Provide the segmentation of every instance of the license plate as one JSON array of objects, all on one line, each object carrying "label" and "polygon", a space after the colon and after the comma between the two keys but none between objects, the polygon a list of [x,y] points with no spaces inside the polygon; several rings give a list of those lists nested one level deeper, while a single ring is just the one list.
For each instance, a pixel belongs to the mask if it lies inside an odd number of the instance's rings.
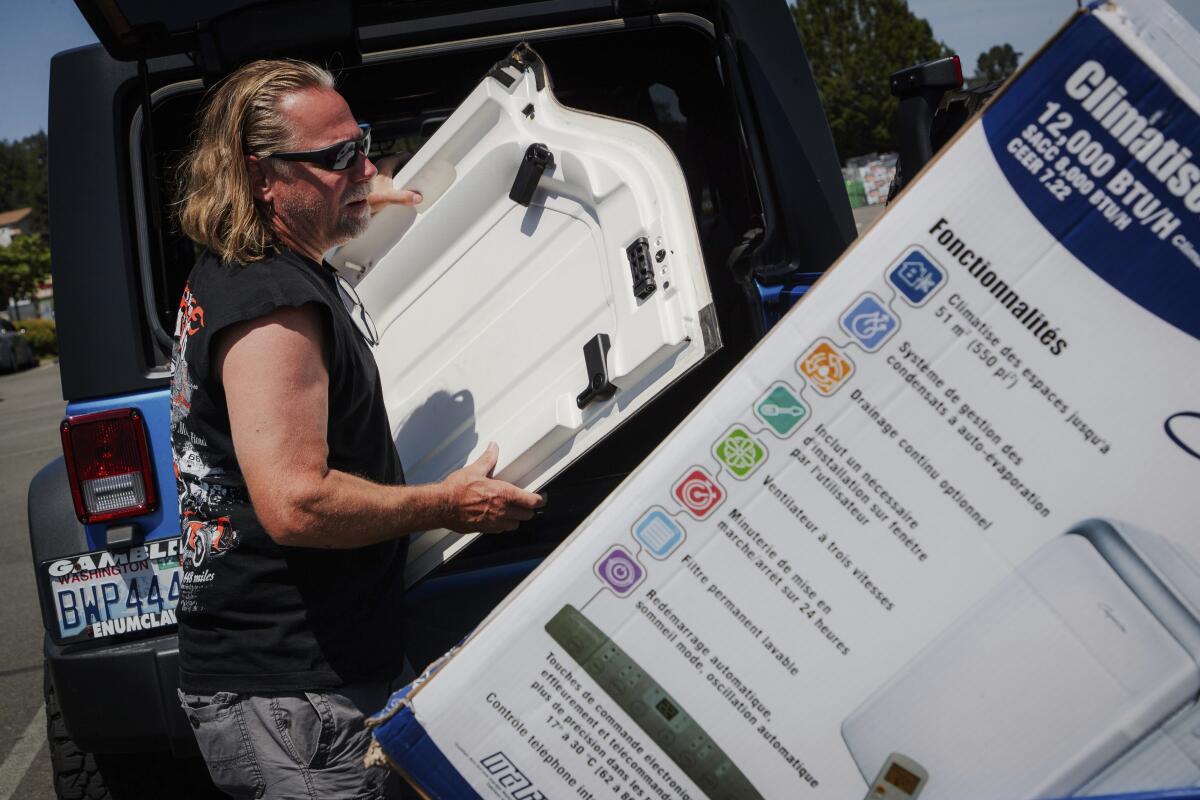
[{"label": "license plate", "polygon": [[57,621],[59,636],[62,640],[95,639],[176,625],[176,609],[180,594],[179,537],[146,543],[122,552],[99,551],[43,563],[42,567]]}]

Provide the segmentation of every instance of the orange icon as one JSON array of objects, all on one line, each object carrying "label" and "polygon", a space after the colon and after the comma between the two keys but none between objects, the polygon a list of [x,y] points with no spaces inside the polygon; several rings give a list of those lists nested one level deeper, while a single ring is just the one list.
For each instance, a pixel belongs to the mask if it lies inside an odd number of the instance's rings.
[{"label": "orange icon", "polygon": [[843,355],[827,341],[822,340],[809,349],[797,363],[797,369],[813,386],[822,395],[831,395],[850,377],[854,370],[853,362]]}]

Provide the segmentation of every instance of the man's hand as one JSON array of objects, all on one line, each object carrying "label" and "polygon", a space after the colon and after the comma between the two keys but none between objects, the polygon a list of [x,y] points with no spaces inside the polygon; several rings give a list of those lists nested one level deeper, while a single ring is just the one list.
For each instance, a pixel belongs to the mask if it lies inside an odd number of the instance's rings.
[{"label": "man's hand", "polygon": [[401,164],[401,155],[390,155],[379,159],[375,165],[379,173],[371,181],[371,191],[367,199],[372,216],[386,206],[391,204],[408,205],[414,205],[421,202],[422,196],[419,192],[395,189],[393,183],[393,179]]},{"label": "man's hand", "polygon": [[498,458],[498,446],[493,442],[477,461],[448,475],[442,483],[451,505],[449,512],[453,522],[447,526],[458,533],[478,532],[491,533],[515,530],[520,522],[532,519],[535,510],[544,504],[543,498],[537,494],[525,491],[511,484],[491,477]]}]

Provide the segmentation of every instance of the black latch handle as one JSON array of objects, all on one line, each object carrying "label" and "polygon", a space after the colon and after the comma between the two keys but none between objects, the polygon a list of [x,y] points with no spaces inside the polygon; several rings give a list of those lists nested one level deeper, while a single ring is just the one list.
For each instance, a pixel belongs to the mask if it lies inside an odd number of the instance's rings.
[{"label": "black latch handle", "polygon": [[534,143],[527,148],[510,191],[509,195],[511,200],[525,207],[529,206],[541,178],[547,168],[553,167],[555,163],[553,155],[546,145],[539,143]]},{"label": "black latch handle", "polygon": [[610,339],[607,334],[599,333],[586,343],[583,349],[588,380],[588,386],[577,397],[577,405],[581,410],[595,400],[611,398],[618,388],[610,382],[607,364],[607,355],[610,349]]}]

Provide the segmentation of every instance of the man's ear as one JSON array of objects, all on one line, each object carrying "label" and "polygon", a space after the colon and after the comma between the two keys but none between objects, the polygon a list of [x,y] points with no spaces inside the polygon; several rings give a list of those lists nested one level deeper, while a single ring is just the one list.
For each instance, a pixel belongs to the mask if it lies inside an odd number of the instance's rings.
[{"label": "man's ear", "polygon": [[272,183],[268,178],[266,168],[259,156],[251,154],[246,156],[246,165],[250,187],[255,201],[271,204],[273,198]]}]

